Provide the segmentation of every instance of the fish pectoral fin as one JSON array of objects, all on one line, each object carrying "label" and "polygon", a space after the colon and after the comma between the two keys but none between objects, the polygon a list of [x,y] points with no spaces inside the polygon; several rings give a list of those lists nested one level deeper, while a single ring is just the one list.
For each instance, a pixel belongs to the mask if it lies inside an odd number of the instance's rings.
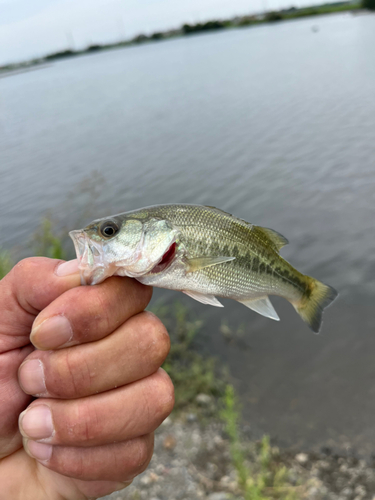
[{"label": "fish pectoral fin", "polygon": [[211,306],[220,307],[224,307],[216,298],[215,296],[211,295],[206,295],[198,292],[187,290],[182,290],[185,294],[198,301],[204,304],[213,305]]},{"label": "fish pectoral fin", "polygon": [[193,272],[209,267],[227,262],[235,260],[235,257],[217,256],[219,257],[200,257],[187,259],[187,273]]},{"label": "fish pectoral fin", "polygon": [[247,307],[260,314],[264,316],[274,320],[279,321],[280,319],[271,302],[268,296],[255,299],[251,299],[239,300],[238,301]]}]

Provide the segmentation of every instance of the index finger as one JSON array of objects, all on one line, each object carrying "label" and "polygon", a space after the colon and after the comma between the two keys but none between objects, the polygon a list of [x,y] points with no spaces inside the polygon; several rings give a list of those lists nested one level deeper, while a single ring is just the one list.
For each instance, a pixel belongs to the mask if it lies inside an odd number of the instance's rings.
[{"label": "index finger", "polygon": [[0,329],[0,353],[8,351],[30,344],[29,336],[32,324],[37,314],[60,295],[72,288],[80,286],[80,279],[77,260],[67,262],[41,257],[23,259],[0,281],[0,300],[1,306]]},{"label": "index finger", "polygon": [[128,319],[144,310],[151,298],[152,288],[146,286],[131,278],[117,277],[111,277],[99,285],[78,287],[67,291],[46,307],[37,317],[34,322],[30,338],[35,347],[41,350],[55,349],[99,340],[110,334]]}]

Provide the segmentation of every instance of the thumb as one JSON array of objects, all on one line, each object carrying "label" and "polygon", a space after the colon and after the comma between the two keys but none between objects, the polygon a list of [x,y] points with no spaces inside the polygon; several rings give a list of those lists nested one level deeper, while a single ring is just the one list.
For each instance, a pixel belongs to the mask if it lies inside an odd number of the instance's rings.
[{"label": "thumb", "polygon": [[2,313],[0,319],[0,354],[29,344],[29,336],[32,324],[37,314],[59,296],[69,289],[80,285],[80,279],[77,260],[67,262],[41,257],[34,257],[21,260],[0,282],[0,302]]}]

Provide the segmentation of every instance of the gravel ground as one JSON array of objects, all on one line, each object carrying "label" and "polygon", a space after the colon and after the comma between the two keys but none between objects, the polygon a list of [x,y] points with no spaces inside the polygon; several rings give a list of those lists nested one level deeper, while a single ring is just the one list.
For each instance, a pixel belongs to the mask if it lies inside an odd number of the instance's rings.
[{"label": "gravel ground", "polygon": [[[221,423],[213,421],[204,425],[199,422],[196,414],[183,415],[176,421],[169,417],[158,430],[155,437],[155,453],[147,470],[133,481],[132,485],[125,489],[102,498],[109,500],[196,500],[200,499],[217,500],[243,500],[237,481],[237,475],[231,460],[228,440]],[[375,500],[375,469],[365,462],[350,456],[343,457],[331,454],[327,449],[325,453],[311,455],[302,452],[297,455],[285,452],[277,456],[277,461],[288,468],[288,482],[295,492],[297,499],[320,500]],[[254,444],[249,440],[248,445],[254,448]]]}]

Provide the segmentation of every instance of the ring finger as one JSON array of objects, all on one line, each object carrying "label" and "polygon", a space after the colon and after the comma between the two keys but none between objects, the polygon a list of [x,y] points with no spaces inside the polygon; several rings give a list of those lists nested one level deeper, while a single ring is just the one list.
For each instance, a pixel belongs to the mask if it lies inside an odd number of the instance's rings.
[{"label": "ring finger", "polygon": [[154,431],[169,414],[172,410],[174,402],[174,394],[172,382],[164,370],[160,369],[156,373],[141,380],[114,390],[85,398],[70,400],[44,399],[35,400],[20,416],[19,424],[22,435],[26,438],[39,441],[53,445],[81,447],[98,446],[128,440]]},{"label": "ring finger", "polygon": [[144,471],[152,457],[154,437],[152,433],[124,442],[86,448],[59,446],[54,446],[24,439],[24,447],[29,455],[39,461],[48,468],[66,476],[77,479],[88,481],[96,480],[125,482],[130,481],[137,475]]}]

